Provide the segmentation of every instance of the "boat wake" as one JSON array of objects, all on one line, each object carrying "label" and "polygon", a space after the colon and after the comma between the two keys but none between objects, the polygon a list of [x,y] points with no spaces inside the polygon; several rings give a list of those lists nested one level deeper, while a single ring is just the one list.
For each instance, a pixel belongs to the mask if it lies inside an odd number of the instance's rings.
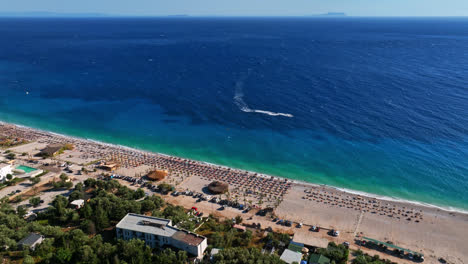
[{"label": "boat wake", "polygon": [[274,112],[269,111],[265,110],[255,109],[251,109],[243,99],[244,95],[243,91],[243,87],[245,79],[247,78],[251,71],[249,70],[248,74],[240,78],[236,83],[235,88],[234,103],[238,106],[241,111],[251,113],[256,113],[265,114],[271,116],[282,116],[292,118],[293,116],[294,115],[288,113]]}]

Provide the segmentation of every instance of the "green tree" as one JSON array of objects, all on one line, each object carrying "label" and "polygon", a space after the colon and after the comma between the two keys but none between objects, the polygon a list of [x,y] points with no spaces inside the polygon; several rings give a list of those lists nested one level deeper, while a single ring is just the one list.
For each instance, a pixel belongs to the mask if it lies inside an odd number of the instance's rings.
[{"label": "green tree", "polygon": [[84,185],[87,187],[95,187],[96,185],[96,180],[92,178],[89,178],[84,181]]},{"label": "green tree", "polygon": [[276,255],[262,254],[259,249],[255,248],[250,248],[250,249],[235,247],[237,248],[229,248],[222,250],[214,256],[214,262],[217,263],[229,264],[244,263],[260,263],[281,264],[286,264]]},{"label": "green tree", "polygon": [[29,199],[29,203],[34,207],[37,207],[40,203],[41,200],[40,197],[33,197]]},{"label": "green tree", "polygon": [[93,216],[93,210],[90,204],[89,203],[85,203],[84,207],[80,211],[84,218],[89,219]]},{"label": "green tree", "polygon": [[127,241],[119,240],[118,245],[118,250],[121,259],[127,263],[138,264],[142,264],[151,263],[151,249],[145,245],[144,241],[136,239],[131,239],[133,240]]},{"label": "green tree", "polygon": [[134,193],[134,197],[135,201],[137,199],[143,198],[145,196],[145,192],[140,188],[138,188]]},{"label": "green tree", "polygon": [[156,209],[156,207],[152,201],[151,200],[147,200],[145,199],[141,204],[141,208],[143,212],[154,211],[152,210]]},{"label": "green tree", "polygon": [[95,220],[96,228],[99,230],[103,230],[103,229],[108,227],[109,225],[109,221],[107,213],[101,206],[97,206],[95,210]]},{"label": "green tree", "polygon": [[88,245],[83,245],[78,251],[79,260],[77,261],[80,263],[98,263],[98,257],[92,248]]},{"label": "green tree", "polygon": [[96,232],[96,227],[93,221],[91,220],[85,220],[80,224],[80,228],[85,232],[88,234],[95,234]]},{"label": "green tree", "polygon": [[33,258],[34,257],[29,256],[31,255],[26,255],[23,260],[23,264],[34,264],[35,262]]},{"label": "green tree", "polygon": [[73,187],[73,183],[70,181],[68,181],[64,183],[64,187],[67,189],[71,189]]},{"label": "green tree", "polygon": [[83,199],[84,197],[84,196],[83,192],[75,190],[75,191],[72,192],[69,196],[69,201],[75,201],[73,200]]},{"label": "green tree", "polygon": [[322,248],[318,249],[317,253],[321,254],[327,257],[331,260],[336,262],[338,264],[343,264],[347,263],[348,258],[349,254],[349,250],[343,245],[337,245],[333,242],[329,242],[327,249]]},{"label": "green tree", "polygon": [[82,192],[84,191],[83,186],[84,188],[83,183],[80,182],[76,184],[74,188],[76,190],[74,191]]},{"label": "green tree", "polygon": [[185,251],[181,251],[175,252],[168,248],[160,252],[154,256],[154,262],[152,263],[163,263],[180,264],[184,264],[188,262],[188,259],[187,254]]},{"label": "green tree", "polygon": [[12,160],[16,158],[16,154],[10,152],[10,154],[9,152],[6,156],[7,159]]},{"label": "green tree", "polygon": [[13,175],[11,174],[7,174],[6,176],[7,180],[11,180],[13,177]]},{"label": "green tree", "polygon": [[40,178],[38,177],[30,177],[29,180],[30,181],[32,185],[34,185],[40,182]]},{"label": "green tree", "polygon": [[25,216],[27,212],[25,208],[23,207],[25,206],[18,206],[17,208],[17,212],[18,216],[23,217],[24,217],[24,214]]},{"label": "green tree", "polygon": [[61,174],[60,174],[59,178],[60,178],[62,182],[64,182],[68,180],[70,178],[66,175],[68,174],[63,173]]},{"label": "green tree", "polygon": [[66,248],[59,248],[56,253],[55,256],[55,263],[66,264],[68,264],[71,260],[72,256],[72,252],[70,249]]}]

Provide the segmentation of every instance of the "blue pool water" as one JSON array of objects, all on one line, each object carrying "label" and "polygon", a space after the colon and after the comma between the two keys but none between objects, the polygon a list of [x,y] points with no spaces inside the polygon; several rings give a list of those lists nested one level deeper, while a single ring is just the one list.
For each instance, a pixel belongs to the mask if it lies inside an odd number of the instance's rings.
[{"label": "blue pool water", "polygon": [[23,171],[26,173],[29,173],[37,170],[37,169],[30,167],[22,165],[20,165],[15,168]]},{"label": "blue pool water", "polygon": [[97,19],[0,19],[0,120],[35,127],[60,133],[195,159],[316,183],[326,184],[360,191],[464,209],[468,206],[468,19],[430,18],[343,18],[337,19],[297,18],[101,18]]}]

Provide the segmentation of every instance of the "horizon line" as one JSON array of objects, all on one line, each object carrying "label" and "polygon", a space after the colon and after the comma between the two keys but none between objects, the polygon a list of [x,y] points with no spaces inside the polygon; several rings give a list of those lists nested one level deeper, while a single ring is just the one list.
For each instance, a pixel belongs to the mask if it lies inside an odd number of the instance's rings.
[{"label": "horizon line", "polygon": [[20,12],[0,11],[0,18],[114,18],[163,18],[208,18],[212,17],[227,18],[279,18],[283,17],[286,18],[367,18],[365,17],[374,18],[464,18],[468,17],[468,15],[358,15],[348,14],[345,12],[332,12],[313,14],[293,14],[289,15],[283,14],[273,14],[269,15],[255,14],[243,15],[245,14],[204,14],[206,15],[198,14],[166,14],[168,15],[160,14],[113,14],[93,12],[72,13],[64,12],[32,11]]}]

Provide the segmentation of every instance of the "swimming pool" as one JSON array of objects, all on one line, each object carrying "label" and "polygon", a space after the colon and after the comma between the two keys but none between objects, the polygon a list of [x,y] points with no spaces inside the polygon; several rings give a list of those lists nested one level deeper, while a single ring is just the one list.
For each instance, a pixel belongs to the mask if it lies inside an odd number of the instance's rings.
[{"label": "swimming pool", "polygon": [[21,170],[22,170],[26,173],[29,173],[37,170],[37,169],[30,167],[22,165],[20,165],[15,168]]}]

